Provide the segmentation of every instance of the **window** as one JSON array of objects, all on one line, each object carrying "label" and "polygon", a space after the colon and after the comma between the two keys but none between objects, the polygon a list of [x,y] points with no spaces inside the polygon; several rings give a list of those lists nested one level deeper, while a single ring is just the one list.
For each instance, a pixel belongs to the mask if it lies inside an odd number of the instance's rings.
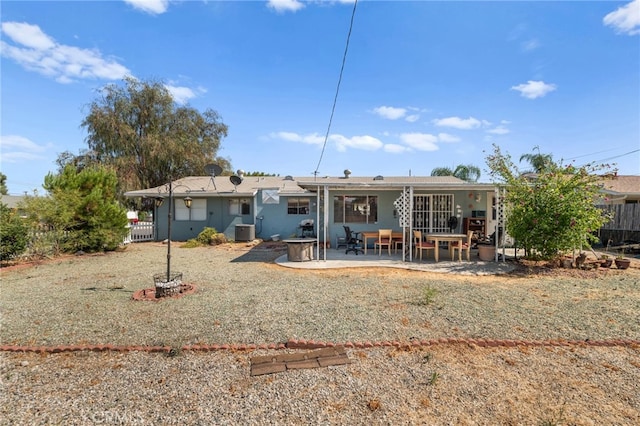
[{"label": "window", "polygon": [[288,201],[287,213],[291,215],[308,215],[310,210],[310,198],[289,198]]},{"label": "window", "polygon": [[453,194],[415,194],[413,201],[413,223],[414,229],[424,232],[451,232],[448,224],[449,218],[455,215],[454,210],[454,198]]},{"label": "window", "polygon": [[334,196],[334,223],[373,223],[377,222],[377,196],[348,196]]},{"label": "window", "polygon": [[184,199],[176,198],[174,201],[175,221],[204,221],[207,219],[206,208],[207,204],[206,199],[201,198],[192,200],[191,208],[187,208],[184,203]]},{"label": "window", "polygon": [[245,199],[229,199],[229,214],[238,216],[239,215],[249,215],[251,210],[249,200]]}]

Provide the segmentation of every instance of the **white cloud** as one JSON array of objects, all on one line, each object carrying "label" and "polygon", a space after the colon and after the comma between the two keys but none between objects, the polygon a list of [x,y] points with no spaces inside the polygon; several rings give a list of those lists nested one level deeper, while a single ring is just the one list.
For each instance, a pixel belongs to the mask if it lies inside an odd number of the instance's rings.
[{"label": "white cloud", "polygon": [[460,138],[454,135],[449,134],[445,133],[439,133],[438,136],[438,140],[441,142],[450,143],[459,142]]},{"label": "white cloud", "polygon": [[405,116],[408,111],[404,108],[400,108],[392,107],[383,106],[374,108],[373,112],[379,116],[386,119],[392,120],[396,120]]},{"label": "white cloud", "polygon": [[307,144],[316,145],[320,145],[324,143],[324,137],[319,135],[315,133],[307,135],[302,135],[292,132],[275,132],[268,135],[273,139],[279,139],[284,140],[290,142],[299,142]]},{"label": "white cloud", "polygon": [[528,51],[532,51],[540,47],[540,42],[536,39],[531,39],[521,43],[521,47],[523,51],[528,52]]},{"label": "white cloud", "polygon": [[448,117],[441,119],[434,119],[433,124],[440,127],[451,127],[465,130],[474,129],[479,127],[484,123],[479,120],[473,117],[465,119],[458,117]]},{"label": "white cloud", "polygon": [[430,134],[418,133],[405,133],[400,135],[401,141],[410,147],[417,150],[422,151],[435,151],[439,149],[437,144],[438,140],[438,137]]},{"label": "white cloud", "polygon": [[47,151],[51,146],[51,144],[45,145],[39,145],[22,136],[16,135],[2,135],[0,138],[0,158],[2,162],[11,163],[17,163],[26,160],[37,160],[45,158],[40,154]]},{"label": "white cloud", "polygon": [[408,122],[412,123],[418,121],[420,117],[420,115],[416,114],[411,114],[413,115],[409,115],[404,119]]},{"label": "white cloud", "polygon": [[388,153],[396,154],[400,154],[411,150],[409,147],[397,144],[385,144],[383,148],[384,151]]},{"label": "white cloud", "polygon": [[513,90],[519,91],[523,97],[530,99],[535,99],[540,97],[544,97],[546,94],[556,90],[556,85],[552,84],[548,84],[542,81],[534,81],[530,80],[525,84],[521,84],[510,88]]},{"label": "white cloud", "polygon": [[502,135],[510,133],[510,130],[505,126],[501,124],[492,129],[487,130],[487,133],[499,135]]},{"label": "white cloud", "polygon": [[640,34],[640,0],[634,0],[627,4],[606,15],[603,19],[604,25],[612,27],[618,33],[625,33],[629,35],[635,35]]},{"label": "white cloud", "polygon": [[175,102],[181,104],[186,104],[189,100],[194,98],[202,94],[206,93],[206,89],[201,87],[194,90],[188,87],[182,86],[175,86],[171,84],[168,84],[164,86],[170,93],[174,99]]},{"label": "white cloud", "polygon": [[157,14],[161,14],[167,11],[169,2],[168,0],[123,0],[132,6],[137,9],[147,13],[155,15]]},{"label": "white cloud", "polygon": [[1,27],[2,33],[16,44],[10,44],[5,41],[0,41],[1,54],[6,57],[12,59],[28,70],[37,72],[43,75],[54,78],[60,83],[68,83],[78,79],[95,79],[118,80],[130,73],[128,69],[114,60],[103,58],[101,53],[94,49],[83,49],[72,46],[59,44],[43,32],[39,26],[25,23],[11,22],[4,22]]},{"label": "white cloud", "polygon": [[292,11],[290,12],[295,12],[305,7],[304,3],[298,0],[268,0],[267,5],[268,7],[273,9],[277,12],[283,12],[281,13]]},{"label": "white cloud", "polygon": [[4,22],[2,25],[2,31],[13,40],[17,43],[22,44],[23,46],[37,50],[44,50],[53,48],[55,46],[55,42],[51,38],[41,31],[39,27],[35,25],[31,25],[23,22]]},{"label": "white cloud", "polygon": [[329,137],[336,145],[336,149],[341,152],[343,152],[350,148],[368,151],[374,151],[383,147],[383,143],[378,139],[374,137],[366,135],[362,136],[354,136],[350,138],[336,134]]}]

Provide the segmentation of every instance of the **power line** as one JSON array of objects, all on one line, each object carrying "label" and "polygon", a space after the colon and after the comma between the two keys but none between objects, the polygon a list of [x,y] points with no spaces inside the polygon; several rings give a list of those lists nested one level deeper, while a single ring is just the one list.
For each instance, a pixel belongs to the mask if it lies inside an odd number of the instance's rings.
[{"label": "power line", "polygon": [[599,163],[603,162],[608,161],[622,157],[633,154],[637,152],[640,152],[640,149],[636,149],[636,150],[631,151],[623,154],[607,158],[599,160],[596,160],[589,163]]},{"label": "power line", "polygon": [[314,172],[313,173],[316,178],[324,154],[334,114],[341,83],[342,78],[351,36],[356,8],[357,4],[357,0],[355,0],[352,12],[346,43],[345,50],[343,56],[342,62],[332,108],[328,125],[324,140],[323,145],[318,163]]},{"label": "power line", "polygon": [[595,152],[581,155],[569,158],[568,158],[563,159],[568,161],[570,160],[574,160],[580,158],[588,157],[594,155],[617,150],[618,148],[610,148],[612,149],[608,149]]}]

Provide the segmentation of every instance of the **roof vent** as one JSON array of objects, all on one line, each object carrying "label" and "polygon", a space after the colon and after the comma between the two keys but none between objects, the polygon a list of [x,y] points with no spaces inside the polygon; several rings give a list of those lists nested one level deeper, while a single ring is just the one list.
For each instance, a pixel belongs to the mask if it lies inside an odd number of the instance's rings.
[{"label": "roof vent", "polygon": [[378,175],[374,177],[373,180],[375,181],[384,180],[384,177],[382,175]]},{"label": "roof vent", "polygon": [[349,178],[350,174],[351,176],[351,171],[349,169],[345,169],[344,172],[344,174],[345,178]]},{"label": "roof vent", "polygon": [[284,177],[284,180],[288,181],[292,181],[294,180],[292,176],[290,175],[288,175]]}]

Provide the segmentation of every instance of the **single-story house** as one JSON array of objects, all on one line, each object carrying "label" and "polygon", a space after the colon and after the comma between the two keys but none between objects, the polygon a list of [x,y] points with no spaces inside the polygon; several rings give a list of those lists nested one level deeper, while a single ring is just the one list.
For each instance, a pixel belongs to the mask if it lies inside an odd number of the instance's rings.
[{"label": "single-story house", "polygon": [[[172,182],[171,189],[173,193],[171,235],[173,240],[183,241],[195,237],[206,227],[212,227],[232,240],[287,238],[314,235],[321,241],[332,245],[345,236],[344,225],[359,232],[389,228],[399,231],[409,228],[426,232],[451,232],[466,233],[469,228],[485,235],[491,235],[497,227],[499,214],[496,209],[498,191],[495,185],[483,183],[469,183],[454,177],[411,176],[399,177],[357,177],[346,170],[344,176],[335,177],[249,176],[200,176],[186,177]],[[168,232],[167,224],[169,203],[165,200],[154,214],[157,240],[166,240]],[[125,197],[169,197],[169,184],[158,187],[127,192]],[[187,209],[184,201],[187,197],[192,205]]]},{"label": "single-story house", "polygon": [[626,175],[618,175],[616,174],[610,179],[603,181],[602,185],[603,185],[602,191],[603,197],[602,204],[633,204],[640,203],[640,176]]}]

